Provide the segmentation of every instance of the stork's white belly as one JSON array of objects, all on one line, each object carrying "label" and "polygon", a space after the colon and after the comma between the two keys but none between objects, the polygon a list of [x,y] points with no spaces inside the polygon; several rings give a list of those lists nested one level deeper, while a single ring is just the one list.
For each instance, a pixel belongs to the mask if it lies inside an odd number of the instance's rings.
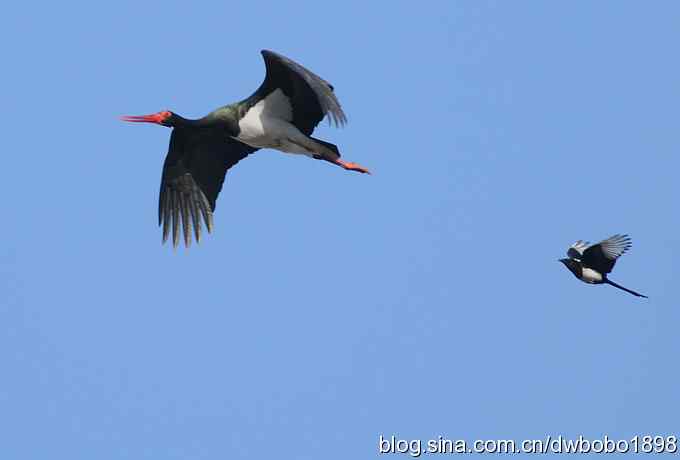
[{"label": "stork's white belly", "polygon": [[280,89],[276,89],[249,109],[239,123],[240,132],[236,139],[255,148],[270,148],[289,153],[304,154],[310,156],[314,153],[315,144],[296,128],[292,123],[292,109],[289,99]]},{"label": "stork's white belly", "polygon": [[582,270],[582,281],[591,284],[596,284],[602,281],[603,277],[600,273],[590,268],[584,267]]}]

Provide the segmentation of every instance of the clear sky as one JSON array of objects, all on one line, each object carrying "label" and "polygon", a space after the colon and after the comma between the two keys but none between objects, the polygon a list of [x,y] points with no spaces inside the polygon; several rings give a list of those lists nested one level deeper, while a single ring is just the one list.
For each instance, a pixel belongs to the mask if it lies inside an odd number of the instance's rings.
[{"label": "clear sky", "polygon": [[[12,2],[2,7],[2,148],[0,282],[0,453],[3,459],[370,459],[378,456],[378,435],[412,438],[529,438],[549,435],[628,438],[637,434],[680,434],[678,295],[680,240],[679,194],[680,6],[677,2],[310,2]],[[162,126],[123,124],[116,117],[169,109],[191,118],[252,94],[264,76],[261,48],[288,55],[333,83],[350,123],[340,130],[323,123],[314,135],[339,145],[345,159],[367,166],[374,176],[346,172],[321,161],[264,150],[231,169],[217,204],[214,233],[189,251],[162,246],[156,222],[158,186],[170,131]],[[608,286],[586,286],[557,261],[577,238],[598,241],[615,233],[630,233],[634,247],[620,259],[610,278],[651,298],[640,299]]]}]

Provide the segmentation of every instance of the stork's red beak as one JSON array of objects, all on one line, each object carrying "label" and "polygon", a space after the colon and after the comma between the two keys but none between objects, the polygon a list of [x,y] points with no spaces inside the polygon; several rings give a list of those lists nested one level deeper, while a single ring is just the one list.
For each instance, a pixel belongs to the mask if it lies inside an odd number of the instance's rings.
[{"label": "stork's red beak", "polygon": [[169,111],[164,111],[153,114],[137,116],[120,116],[121,120],[129,122],[143,122],[161,124],[165,120],[172,115]]}]

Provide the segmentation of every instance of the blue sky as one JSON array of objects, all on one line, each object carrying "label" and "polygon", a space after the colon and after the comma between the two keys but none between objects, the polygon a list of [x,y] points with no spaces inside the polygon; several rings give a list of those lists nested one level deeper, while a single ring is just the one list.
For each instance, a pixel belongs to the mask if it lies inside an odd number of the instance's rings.
[{"label": "blue sky", "polygon": [[[0,451],[6,459],[317,459],[376,458],[379,434],[404,438],[530,438],[551,435],[628,438],[637,434],[679,435],[678,308],[678,149],[680,6],[674,2],[409,2],[382,4],[375,2],[118,2],[13,3],[6,5],[0,29],[2,55],[3,194],[0,263]],[[314,135],[339,145],[345,159],[366,165],[375,175],[357,175],[307,158],[263,150],[231,169],[217,204],[214,234],[188,251],[161,246],[156,220],[158,185],[170,131],[159,126],[122,124],[116,117],[170,109],[192,118],[251,94],[264,77],[263,47],[295,59],[333,83],[350,122],[343,130],[322,125]],[[618,262],[611,279],[651,297],[641,300],[610,287],[581,284],[557,261],[575,239],[597,241],[616,233],[630,233],[634,248]]]}]

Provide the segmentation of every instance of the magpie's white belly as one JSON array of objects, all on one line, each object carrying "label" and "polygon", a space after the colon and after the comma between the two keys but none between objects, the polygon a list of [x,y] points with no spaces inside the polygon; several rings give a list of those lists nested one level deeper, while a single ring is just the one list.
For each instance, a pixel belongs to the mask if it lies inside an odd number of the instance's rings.
[{"label": "magpie's white belly", "polygon": [[288,153],[304,154],[311,156],[314,152],[315,143],[310,140],[292,124],[292,108],[288,99],[278,88],[252,107],[239,122],[239,134],[236,138],[242,142],[256,148],[272,148]]},{"label": "magpie's white belly", "polygon": [[590,268],[584,267],[582,270],[582,281],[591,284],[596,284],[602,281],[603,277],[600,273]]}]

